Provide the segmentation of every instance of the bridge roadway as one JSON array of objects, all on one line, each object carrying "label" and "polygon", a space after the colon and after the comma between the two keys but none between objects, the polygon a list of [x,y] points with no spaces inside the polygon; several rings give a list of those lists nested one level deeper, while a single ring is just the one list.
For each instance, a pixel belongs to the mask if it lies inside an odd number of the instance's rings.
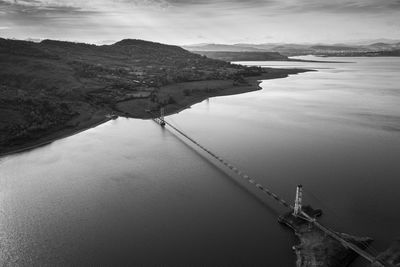
[{"label": "bridge roadway", "polygon": [[[277,195],[264,186],[257,182],[252,178],[231,164],[202,145],[186,134],[164,119],[157,118],[153,120],[162,126],[166,125],[173,129],[212,157],[230,169],[239,176],[269,196],[288,209],[293,210],[294,207]],[[345,247],[352,250],[370,262],[384,267],[387,265],[376,259],[376,257],[352,243],[347,241],[339,234],[317,222],[317,220],[309,215],[303,211],[301,211],[302,218],[312,223],[319,229],[339,242]]]}]

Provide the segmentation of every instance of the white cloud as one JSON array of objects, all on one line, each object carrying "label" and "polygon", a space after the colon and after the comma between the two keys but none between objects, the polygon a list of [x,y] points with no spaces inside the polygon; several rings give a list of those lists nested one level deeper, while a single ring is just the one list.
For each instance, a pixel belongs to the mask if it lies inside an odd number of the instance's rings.
[{"label": "white cloud", "polygon": [[282,41],[293,42],[316,41],[339,41],[357,36],[361,38],[374,38],[378,37],[399,38],[398,23],[388,23],[399,20],[400,14],[400,0],[332,0],[328,1],[314,0],[160,0],[19,0],[0,0],[0,25],[9,25],[13,27],[13,37],[24,39],[31,34],[48,38],[76,40],[95,42],[106,39],[119,40],[125,38],[139,38],[170,43],[213,42],[239,42],[245,39],[251,42],[267,42]]}]

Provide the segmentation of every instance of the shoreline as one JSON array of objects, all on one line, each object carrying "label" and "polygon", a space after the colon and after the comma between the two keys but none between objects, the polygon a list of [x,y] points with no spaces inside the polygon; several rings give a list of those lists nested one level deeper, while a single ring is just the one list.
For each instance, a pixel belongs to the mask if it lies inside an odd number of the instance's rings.
[{"label": "shoreline", "polygon": [[353,63],[355,62],[347,61],[334,61],[318,60],[310,60],[296,59],[290,58],[287,60],[285,61],[292,62],[303,62],[308,63],[306,62],[311,63]]},{"label": "shoreline", "polygon": [[[193,105],[212,97],[233,95],[251,92],[261,90],[260,83],[264,80],[281,78],[285,78],[292,75],[315,70],[297,69],[274,69],[270,72],[266,72],[259,76],[246,77],[246,84],[232,85],[232,80],[217,81],[213,80],[207,81],[199,81],[173,84],[162,87],[161,89],[166,91],[167,95],[171,91],[181,92],[182,88],[191,87],[195,87],[203,88],[203,90],[184,97],[175,103],[166,105],[167,109],[166,115],[170,115],[178,113],[189,108]],[[106,117],[107,111],[103,110],[93,110],[89,120],[84,120],[77,118],[73,119],[79,121],[79,126],[72,126],[51,130],[42,137],[35,140],[30,140],[20,145],[15,145],[10,147],[3,152],[0,152],[0,158],[32,150],[52,143],[58,140],[66,138],[77,134],[100,125],[107,122],[112,119]],[[129,118],[142,119],[152,119],[152,117],[138,106],[132,108],[114,110],[117,115]],[[120,103],[135,103],[140,100],[131,100]],[[204,83],[208,91],[204,92]],[[139,101],[148,101],[142,99]],[[85,117],[87,113],[82,116]]]},{"label": "shoreline", "polygon": [[27,145],[23,145],[22,147],[1,153],[0,154],[0,159],[9,156],[25,152],[44,146],[48,145],[56,141],[73,136],[80,133],[90,129],[94,128],[111,120],[111,118],[106,118],[104,115],[104,119],[92,123],[88,123],[81,125],[84,127],[72,128],[73,127],[66,128],[62,128],[58,130],[35,141],[27,142]]},{"label": "shoreline", "polygon": [[[264,68],[266,72],[258,76],[253,76],[245,78],[245,83],[234,85],[232,84],[233,80],[213,80],[189,82],[178,83],[164,86],[161,89],[163,97],[173,97],[177,102],[165,105],[166,110],[165,115],[175,114],[195,104],[203,101],[209,98],[214,97],[232,95],[246,93],[263,89],[259,85],[264,80],[281,78],[285,78],[291,75],[307,72],[316,71],[308,69],[297,69],[293,68],[289,69],[280,69]],[[148,113],[144,112],[144,108],[138,111],[137,106],[145,106],[148,100],[137,99],[120,102],[117,106],[117,115],[119,115],[131,118],[146,119],[152,119],[153,117]],[[192,93],[186,96],[182,96],[182,91],[186,90],[190,89]],[[154,113],[158,114],[158,110]]]}]

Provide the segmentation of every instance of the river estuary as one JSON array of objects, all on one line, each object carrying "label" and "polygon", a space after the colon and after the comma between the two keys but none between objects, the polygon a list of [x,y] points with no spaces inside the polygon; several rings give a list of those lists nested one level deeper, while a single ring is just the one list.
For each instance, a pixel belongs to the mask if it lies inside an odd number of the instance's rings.
[{"label": "river estuary", "polygon": [[[90,265],[115,266],[124,264],[134,266],[294,266],[295,258],[291,248],[296,242],[292,232],[277,223],[277,216],[286,210],[229,172],[167,128],[163,129],[152,121],[120,118],[92,129],[27,152],[0,158],[0,266],[67,266]],[[374,249],[383,250],[400,234],[399,192],[400,184],[400,58],[323,58],[335,61],[348,61],[353,63],[257,62],[242,62],[251,65],[310,68],[319,70],[262,82],[263,90],[239,95],[212,98],[166,119],[215,153],[229,161],[290,202],[294,200],[296,184],[303,184],[305,193],[304,201],[325,212],[320,221],[336,230],[362,236],[372,236]],[[367,263],[360,259],[353,266],[363,266]]]}]

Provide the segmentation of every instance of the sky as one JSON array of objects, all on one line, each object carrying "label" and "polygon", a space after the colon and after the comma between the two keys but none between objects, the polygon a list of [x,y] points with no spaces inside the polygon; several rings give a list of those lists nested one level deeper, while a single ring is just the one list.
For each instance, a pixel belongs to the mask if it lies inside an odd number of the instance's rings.
[{"label": "sky", "polygon": [[246,1],[234,0],[68,0],[0,0],[0,37],[22,39],[32,38],[45,39],[54,39],[94,43],[107,43],[127,38],[148,40],[178,45],[204,43],[309,43],[334,43],[383,38],[400,39],[400,0],[250,0]]}]

